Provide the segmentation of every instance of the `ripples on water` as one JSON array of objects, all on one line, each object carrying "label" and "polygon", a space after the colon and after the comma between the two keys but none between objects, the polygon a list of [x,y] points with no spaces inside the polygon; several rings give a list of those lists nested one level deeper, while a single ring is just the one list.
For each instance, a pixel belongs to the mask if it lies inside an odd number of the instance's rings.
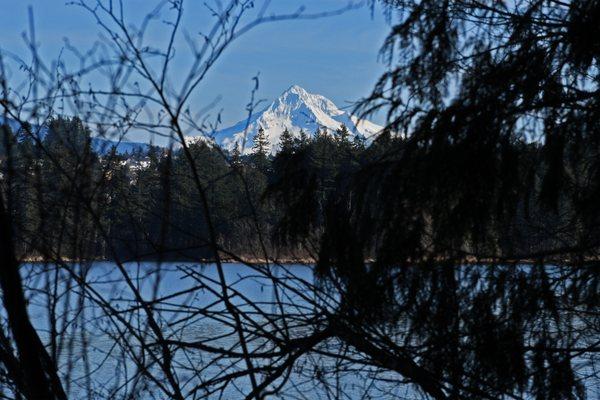
[{"label": "ripples on water", "polygon": [[[136,365],[124,350],[140,353],[139,341],[116,329],[123,324],[111,322],[99,305],[87,299],[81,308],[81,289],[64,268],[56,269],[53,265],[31,264],[24,266],[22,274],[27,287],[29,309],[33,322],[51,351],[55,349],[62,374],[70,377],[64,381],[71,398],[92,398],[97,399],[122,398],[136,377]],[[232,329],[215,318],[192,314],[197,310],[224,311],[223,305],[210,290],[220,293],[216,268],[211,265],[202,266],[182,263],[129,263],[124,267],[146,302],[160,297],[165,299],[153,305],[154,312],[166,339],[191,342],[216,338],[209,345],[225,349],[235,346],[238,340]],[[358,366],[344,365],[345,373],[326,374],[339,366],[331,359],[311,353],[298,359],[294,365],[292,376],[278,398],[291,399],[322,399],[334,398],[361,399],[414,398],[405,386],[393,383],[397,376],[362,371],[356,372]],[[151,331],[140,316],[142,312],[128,310],[137,303],[115,264],[107,262],[96,262],[89,265],[69,265],[70,269],[86,279],[88,296],[105,300],[144,335],[147,342],[153,342]],[[226,372],[243,369],[243,365],[232,365],[224,360],[215,361],[214,355],[198,350],[188,352],[176,351],[173,364],[180,382],[186,389],[188,398],[210,398],[237,399],[252,389],[246,379],[239,379],[220,393],[211,395],[201,390],[194,392],[189,391],[204,380],[220,376]],[[228,284],[260,308],[271,307],[275,295],[271,281],[250,268],[240,264],[224,264],[224,271]],[[301,282],[314,283],[311,267],[296,265],[272,270],[274,274],[299,290],[303,295],[307,293]],[[51,345],[49,339],[49,310],[53,308],[44,292],[57,292],[59,300],[55,306],[58,330],[62,332],[55,346]],[[286,313],[307,313],[307,302],[291,291],[279,294],[287,301]],[[141,399],[164,398],[164,394],[151,389],[134,393],[131,398]],[[232,300],[240,309],[251,310],[240,297],[234,296]],[[298,338],[309,333],[302,327],[293,332]],[[251,345],[260,346],[264,341],[255,341]],[[160,373],[153,369],[153,374],[160,377]],[[69,310],[63,312],[68,302]],[[198,274],[194,279],[189,273]],[[376,376],[384,380],[372,380]]]}]

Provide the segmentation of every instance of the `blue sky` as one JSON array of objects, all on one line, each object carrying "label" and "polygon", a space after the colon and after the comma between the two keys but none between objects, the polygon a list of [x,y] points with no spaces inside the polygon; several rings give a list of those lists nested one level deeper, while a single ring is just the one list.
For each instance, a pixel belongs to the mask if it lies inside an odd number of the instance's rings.
[{"label": "blue sky", "polygon": [[[337,16],[313,20],[284,21],[260,26],[239,39],[225,53],[201,87],[199,101],[208,103],[220,95],[219,109],[223,109],[223,126],[230,125],[245,117],[245,108],[252,85],[252,77],[260,73],[259,97],[268,100],[274,99],[284,90],[293,84],[297,84],[312,92],[323,94],[342,108],[368,93],[385,67],[378,61],[378,52],[389,28],[380,12],[372,13],[368,6]],[[26,54],[22,36],[28,24],[28,5],[33,7],[37,34],[43,57],[56,58],[63,45],[63,38],[68,37],[78,48],[88,48],[96,40],[99,30],[91,16],[79,7],[66,5],[65,0],[0,0],[0,24],[3,32],[0,38],[0,47],[22,54]],[[344,0],[273,0],[271,6],[272,12],[292,12],[302,5],[306,7],[306,12],[317,12],[341,8],[349,3]],[[184,26],[192,33],[207,23],[207,12],[200,0],[187,0]],[[155,1],[147,0],[127,0],[127,12],[133,21],[139,21],[143,13]],[[376,116],[373,121],[380,122]]]}]

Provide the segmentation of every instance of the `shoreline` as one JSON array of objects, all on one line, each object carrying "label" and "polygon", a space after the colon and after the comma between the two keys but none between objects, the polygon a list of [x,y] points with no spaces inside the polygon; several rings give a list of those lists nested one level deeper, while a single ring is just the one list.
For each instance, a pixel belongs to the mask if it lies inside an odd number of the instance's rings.
[{"label": "shoreline", "polygon": [[[274,265],[313,265],[317,263],[317,260],[310,258],[296,258],[264,259],[252,257],[245,257],[224,257],[219,260],[223,263],[231,264],[235,263],[253,265],[269,264]],[[465,266],[488,265],[492,264],[503,265],[517,264],[524,265],[534,265],[540,262],[530,258],[516,259],[478,259],[471,257],[467,257],[458,264]],[[19,263],[75,263],[116,262],[116,260],[105,258],[82,259],[58,258],[32,257],[17,258]],[[215,258],[194,259],[188,258],[166,258],[162,259],[148,258],[140,258],[138,259],[132,259],[120,260],[121,263],[175,263],[179,262],[183,263],[216,264]],[[569,265],[574,264],[579,261],[567,259],[547,259],[542,262],[546,265]],[[376,261],[372,258],[363,260],[367,265]],[[598,261],[595,257],[584,262],[593,262]]]},{"label": "shoreline", "polygon": [[[247,257],[229,258],[221,258],[220,262],[229,264],[236,263],[255,265],[265,264],[286,265],[292,265],[297,264],[304,265],[315,264],[316,260],[305,258],[293,258],[271,259],[267,260],[263,259]],[[33,257],[24,257],[19,259],[19,263],[84,263],[107,262],[115,262],[117,260],[105,258],[83,259],[57,258]],[[196,259],[174,258],[157,259],[151,258],[142,258],[138,259],[119,260],[122,263],[141,263],[145,262],[154,263],[175,263],[179,262],[186,263],[213,264],[217,263],[215,259]]]},{"label": "shoreline", "polygon": [[[251,265],[262,265],[266,264],[277,265],[316,265],[317,259],[297,257],[298,258],[283,257],[277,259],[273,258],[266,260],[262,258],[252,257],[240,256],[238,257],[223,257],[219,260],[223,263],[232,264],[237,263]],[[530,258],[524,258],[520,259],[510,258],[503,259],[499,258],[483,258],[479,259],[471,256],[468,256],[456,263],[465,266],[489,265],[493,264],[499,265],[532,265],[539,264],[541,260],[537,260]],[[20,264],[25,263],[83,263],[106,262],[116,263],[115,259],[104,258],[74,259],[59,257],[38,257],[22,257],[16,259]],[[183,263],[216,264],[215,258],[171,258],[167,257],[162,259],[153,258],[126,259],[118,260],[122,263],[141,263],[145,262],[152,263]],[[574,265],[582,261],[568,258],[553,258],[549,257],[541,262],[545,265]],[[591,257],[584,260],[583,263],[597,262],[599,258]],[[365,264],[371,264],[376,261],[372,257],[364,260]],[[441,262],[444,260],[436,260]]]}]

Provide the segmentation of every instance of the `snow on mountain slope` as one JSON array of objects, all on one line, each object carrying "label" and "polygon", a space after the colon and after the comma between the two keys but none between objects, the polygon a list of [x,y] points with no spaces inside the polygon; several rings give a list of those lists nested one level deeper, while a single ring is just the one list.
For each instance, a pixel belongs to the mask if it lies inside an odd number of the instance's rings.
[{"label": "snow on mountain slope", "polygon": [[[255,114],[248,120],[241,121],[231,127],[216,132],[214,136],[217,143],[231,151],[238,145],[246,153],[251,151],[253,139],[260,127],[264,130],[272,152],[278,149],[281,134],[287,128],[295,137],[303,130],[310,135],[314,134],[318,128],[333,132],[343,124],[348,128],[352,135],[361,135],[367,139],[381,131],[382,127],[369,121],[361,120],[345,111],[341,110],[330,100],[318,94],[312,94],[295,84],[287,90],[277,99],[261,112]],[[196,140],[192,137],[190,141]]]}]

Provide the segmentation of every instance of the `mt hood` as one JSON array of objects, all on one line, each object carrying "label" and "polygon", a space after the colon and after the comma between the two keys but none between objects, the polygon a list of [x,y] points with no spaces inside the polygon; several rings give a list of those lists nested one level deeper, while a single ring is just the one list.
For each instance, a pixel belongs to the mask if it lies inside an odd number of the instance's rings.
[{"label": "mt hood", "polygon": [[361,120],[345,111],[341,110],[330,100],[318,94],[312,94],[295,84],[287,90],[277,99],[262,111],[252,115],[250,119],[241,121],[231,127],[216,132],[214,136],[216,142],[226,149],[231,151],[237,146],[245,153],[251,152],[253,139],[261,127],[264,131],[272,153],[278,149],[281,134],[287,128],[294,137],[298,137],[301,129],[308,135],[313,135],[318,128],[333,132],[344,124],[353,136],[358,135],[362,136],[368,140],[384,128],[366,120]]}]

